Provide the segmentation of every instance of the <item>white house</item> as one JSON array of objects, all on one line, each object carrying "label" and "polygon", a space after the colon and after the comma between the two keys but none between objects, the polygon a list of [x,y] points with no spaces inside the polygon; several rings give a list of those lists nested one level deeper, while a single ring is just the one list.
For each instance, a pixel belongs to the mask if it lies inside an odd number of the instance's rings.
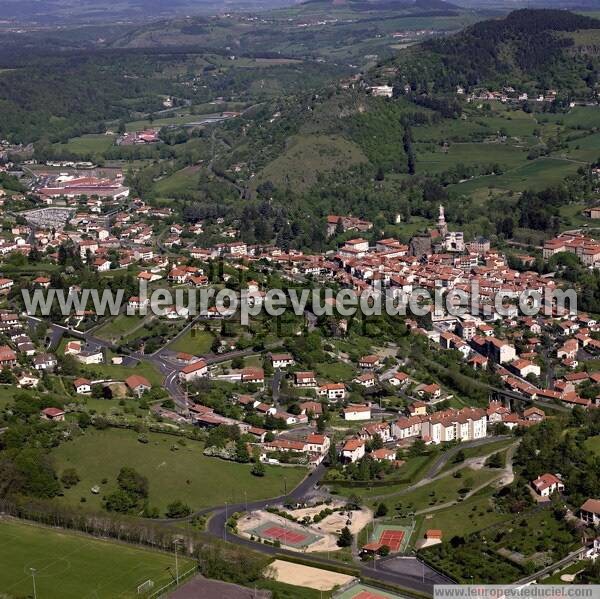
[{"label": "white house", "polygon": [[561,480],[556,475],[547,473],[541,475],[531,483],[532,486],[536,493],[542,497],[548,497],[554,493],[563,491],[565,487]]},{"label": "white house", "polygon": [[409,379],[409,375],[403,372],[398,371],[391,376],[388,380],[389,384],[397,387],[402,386],[408,383]]},{"label": "white house", "polygon": [[303,371],[294,373],[294,383],[296,387],[309,388],[318,386],[317,385],[315,374],[313,371]]},{"label": "white house", "polygon": [[100,364],[104,362],[104,355],[102,349],[96,350],[84,350],[74,356],[80,362],[87,365],[94,364]]},{"label": "white house", "polygon": [[346,389],[344,383],[331,383],[320,386],[317,392],[320,397],[326,397],[328,401],[336,401],[345,399],[346,395]]},{"label": "white house", "polygon": [[365,442],[359,439],[350,439],[345,442],[341,454],[343,461],[352,463],[357,461],[364,457],[365,453]]},{"label": "white house", "polygon": [[312,434],[307,437],[305,444],[305,451],[321,454],[322,455],[327,453],[330,447],[330,439],[325,435],[316,434]]},{"label": "white house", "polygon": [[530,373],[536,376],[540,376],[541,370],[539,366],[528,360],[522,359],[517,359],[510,363],[510,368],[517,374],[525,379]]},{"label": "white house", "polygon": [[199,378],[207,377],[208,371],[208,366],[204,360],[199,360],[187,365],[179,371],[179,379],[185,382],[190,382]]},{"label": "white house", "polygon": [[371,418],[371,408],[366,405],[362,405],[354,404],[347,407],[343,409],[343,415],[345,420],[351,421],[370,420]]},{"label": "white house", "polygon": [[588,525],[597,526],[600,524],[600,500],[596,499],[587,499],[580,508],[580,519]]},{"label": "white house", "polygon": [[75,390],[77,394],[86,394],[91,392],[91,382],[87,379],[82,378],[78,378],[73,383]]},{"label": "white house", "polygon": [[271,354],[271,359],[273,368],[286,368],[289,366],[294,365],[295,362],[293,356],[290,354]]}]

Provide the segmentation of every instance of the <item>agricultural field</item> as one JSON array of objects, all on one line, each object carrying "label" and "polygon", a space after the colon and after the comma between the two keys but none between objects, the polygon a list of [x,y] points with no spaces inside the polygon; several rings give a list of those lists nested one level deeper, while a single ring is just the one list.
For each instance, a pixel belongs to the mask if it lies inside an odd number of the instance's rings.
[{"label": "agricultural field", "polygon": [[[60,501],[70,505],[83,505],[80,498],[85,498],[84,505],[98,510],[102,505],[102,496],[116,490],[116,478],[121,467],[130,466],[149,479],[149,503],[164,512],[167,505],[176,500],[180,500],[195,509],[231,502],[275,497],[283,493],[286,483],[288,489],[293,489],[308,472],[302,467],[287,468],[267,466],[265,476],[258,479],[250,473],[251,465],[231,462],[204,456],[202,443],[186,439],[182,440],[175,436],[153,433],[147,435],[149,443],[141,443],[136,433],[128,430],[110,429],[99,431],[90,429],[83,435],[71,441],[63,443],[51,453],[58,472],[75,467],[82,481],[66,491]],[[91,494],[90,489],[97,484],[102,488],[98,495]]]},{"label": "agricultural field", "polygon": [[[578,545],[577,535],[568,530],[568,525],[562,517],[556,518],[550,508],[509,517],[470,537],[465,537],[466,530],[458,535],[466,542],[450,544],[446,543],[423,550],[425,559],[460,582],[512,582],[527,572],[535,570],[559,560]],[[440,521],[442,525],[452,526],[451,522]],[[427,528],[434,527],[429,525],[432,521],[427,521]]]},{"label": "agricultural field", "polygon": [[436,147],[435,151],[424,151],[417,154],[419,168],[431,174],[443,172],[461,163],[471,165],[484,165],[497,164],[505,171],[517,167],[526,159],[526,151],[511,144],[487,143],[453,143],[445,150],[440,147]]},{"label": "agricultural field", "polygon": [[175,172],[171,175],[157,181],[154,187],[154,192],[157,197],[168,197],[175,194],[181,194],[196,191],[199,181],[199,167],[191,166]]},{"label": "agricultural field", "polygon": [[[175,579],[175,561],[173,555],[92,538],[84,535],[61,532],[57,530],[6,519],[0,521],[0,589],[9,596],[22,597],[33,596],[31,568],[35,568],[35,580],[37,596],[49,599],[79,599],[85,597],[104,599],[138,597],[137,586],[148,580],[153,580],[155,590]],[[180,572],[185,572],[194,566],[192,560],[180,556],[179,561]]]},{"label": "agricultural field", "polygon": [[442,531],[444,540],[448,541],[455,536],[465,536],[511,518],[509,514],[503,514],[495,509],[491,493],[487,492],[483,494],[477,494],[463,502],[458,503],[447,509],[433,511],[419,518],[421,525],[416,537],[422,539],[426,530],[431,529],[438,529]]},{"label": "agricultural field", "polygon": [[114,145],[115,139],[115,135],[95,134],[91,134],[70,139],[66,144],[55,144],[54,148],[59,152],[63,151],[75,154],[82,157],[94,155],[100,155],[109,149]]},{"label": "agricultural field", "polygon": [[500,189],[508,192],[529,189],[539,190],[562,182],[566,176],[576,173],[582,165],[577,162],[550,157],[542,157],[522,164],[499,175],[490,175],[478,177],[462,183],[451,185],[450,189],[462,194],[470,195],[480,189],[491,188]]}]

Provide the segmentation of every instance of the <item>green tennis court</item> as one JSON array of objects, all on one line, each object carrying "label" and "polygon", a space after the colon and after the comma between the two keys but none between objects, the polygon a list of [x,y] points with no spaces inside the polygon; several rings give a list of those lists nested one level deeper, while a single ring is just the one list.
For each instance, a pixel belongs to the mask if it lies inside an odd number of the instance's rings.
[{"label": "green tennis court", "polygon": [[403,525],[399,524],[377,523],[374,528],[369,538],[369,542],[380,542],[388,546],[392,553],[401,553],[405,552],[409,544],[414,528],[414,524],[407,524]]},{"label": "green tennis court", "polygon": [[342,591],[338,594],[334,594],[334,599],[402,599],[402,596],[388,591],[386,591],[360,583],[356,583],[349,588]]}]

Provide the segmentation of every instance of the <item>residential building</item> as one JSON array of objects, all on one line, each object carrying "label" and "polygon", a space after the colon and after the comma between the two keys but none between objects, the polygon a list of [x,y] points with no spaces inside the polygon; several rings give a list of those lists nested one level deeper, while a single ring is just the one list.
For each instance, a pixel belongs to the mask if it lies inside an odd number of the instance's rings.
[{"label": "residential building", "polygon": [[590,498],[585,501],[580,508],[580,519],[587,524],[595,527],[600,525],[600,500]]},{"label": "residential building", "polygon": [[207,377],[208,371],[208,366],[204,360],[198,360],[185,366],[180,370],[179,375],[179,379],[185,382],[191,382],[199,378]]},{"label": "residential building", "polygon": [[343,409],[343,415],[344,419],[349,421],[370,420],[371,418],[371,408],[366,405],[362,405],[354,404],[347,407]]},{"label": "residential building", "polygon": [[561,480],[555,475],[550,473],[546,473],[539,476],[538,478],[531,482],[531,484],[536,493],[542,497],[548,497],[554,493],[563,491],[565,487]]},{"label": "residential building", "polygon": [[353,463],[361,459],[365,454],[365,442],[359,439],[348,439],[345,443],[342,449],[341,456],[343,461],[349,463]]}]

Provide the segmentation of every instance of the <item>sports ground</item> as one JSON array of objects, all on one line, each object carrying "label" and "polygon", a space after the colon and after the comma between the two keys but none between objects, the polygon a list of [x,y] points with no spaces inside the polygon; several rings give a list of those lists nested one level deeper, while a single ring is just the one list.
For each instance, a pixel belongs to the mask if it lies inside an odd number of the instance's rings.
[{"label": "sports ground", "polygon": [[392,553],[404,552],[407,548],[413,531],[414,525],[408,525],[391,524],[383,523],[378,523],[371,534],[370,539],[371,542],[378,542],[388,546]]},{"label": "sports ground", "polygon": [[253,529],[247,532],[261,539],[266,539],[272,541],[278,541],[283,545],[298,548],[303,548],[311,545],[323,537],[316,534],[291,528],[287,528],[271,521],[264,523]]},{"label": "sports ground", "polygon": [[332,596],[336,599],[401,599],[401,595],[399,595],[360,583],[358,583]]},{"label": "sports ground", "polygon": [[[129,598],[146,596],[137,594],[138,585],[152,579],[155,591],[175,578],[175,562],[174,555],[96,539],[82,535],[10,520],[0,520],[0,591],[10,596],[33,596],[32,567],[35,571],[36,595],[42,599]],[[194,565],[192,560],[179,558],[179,573],[187,572]]]}]

